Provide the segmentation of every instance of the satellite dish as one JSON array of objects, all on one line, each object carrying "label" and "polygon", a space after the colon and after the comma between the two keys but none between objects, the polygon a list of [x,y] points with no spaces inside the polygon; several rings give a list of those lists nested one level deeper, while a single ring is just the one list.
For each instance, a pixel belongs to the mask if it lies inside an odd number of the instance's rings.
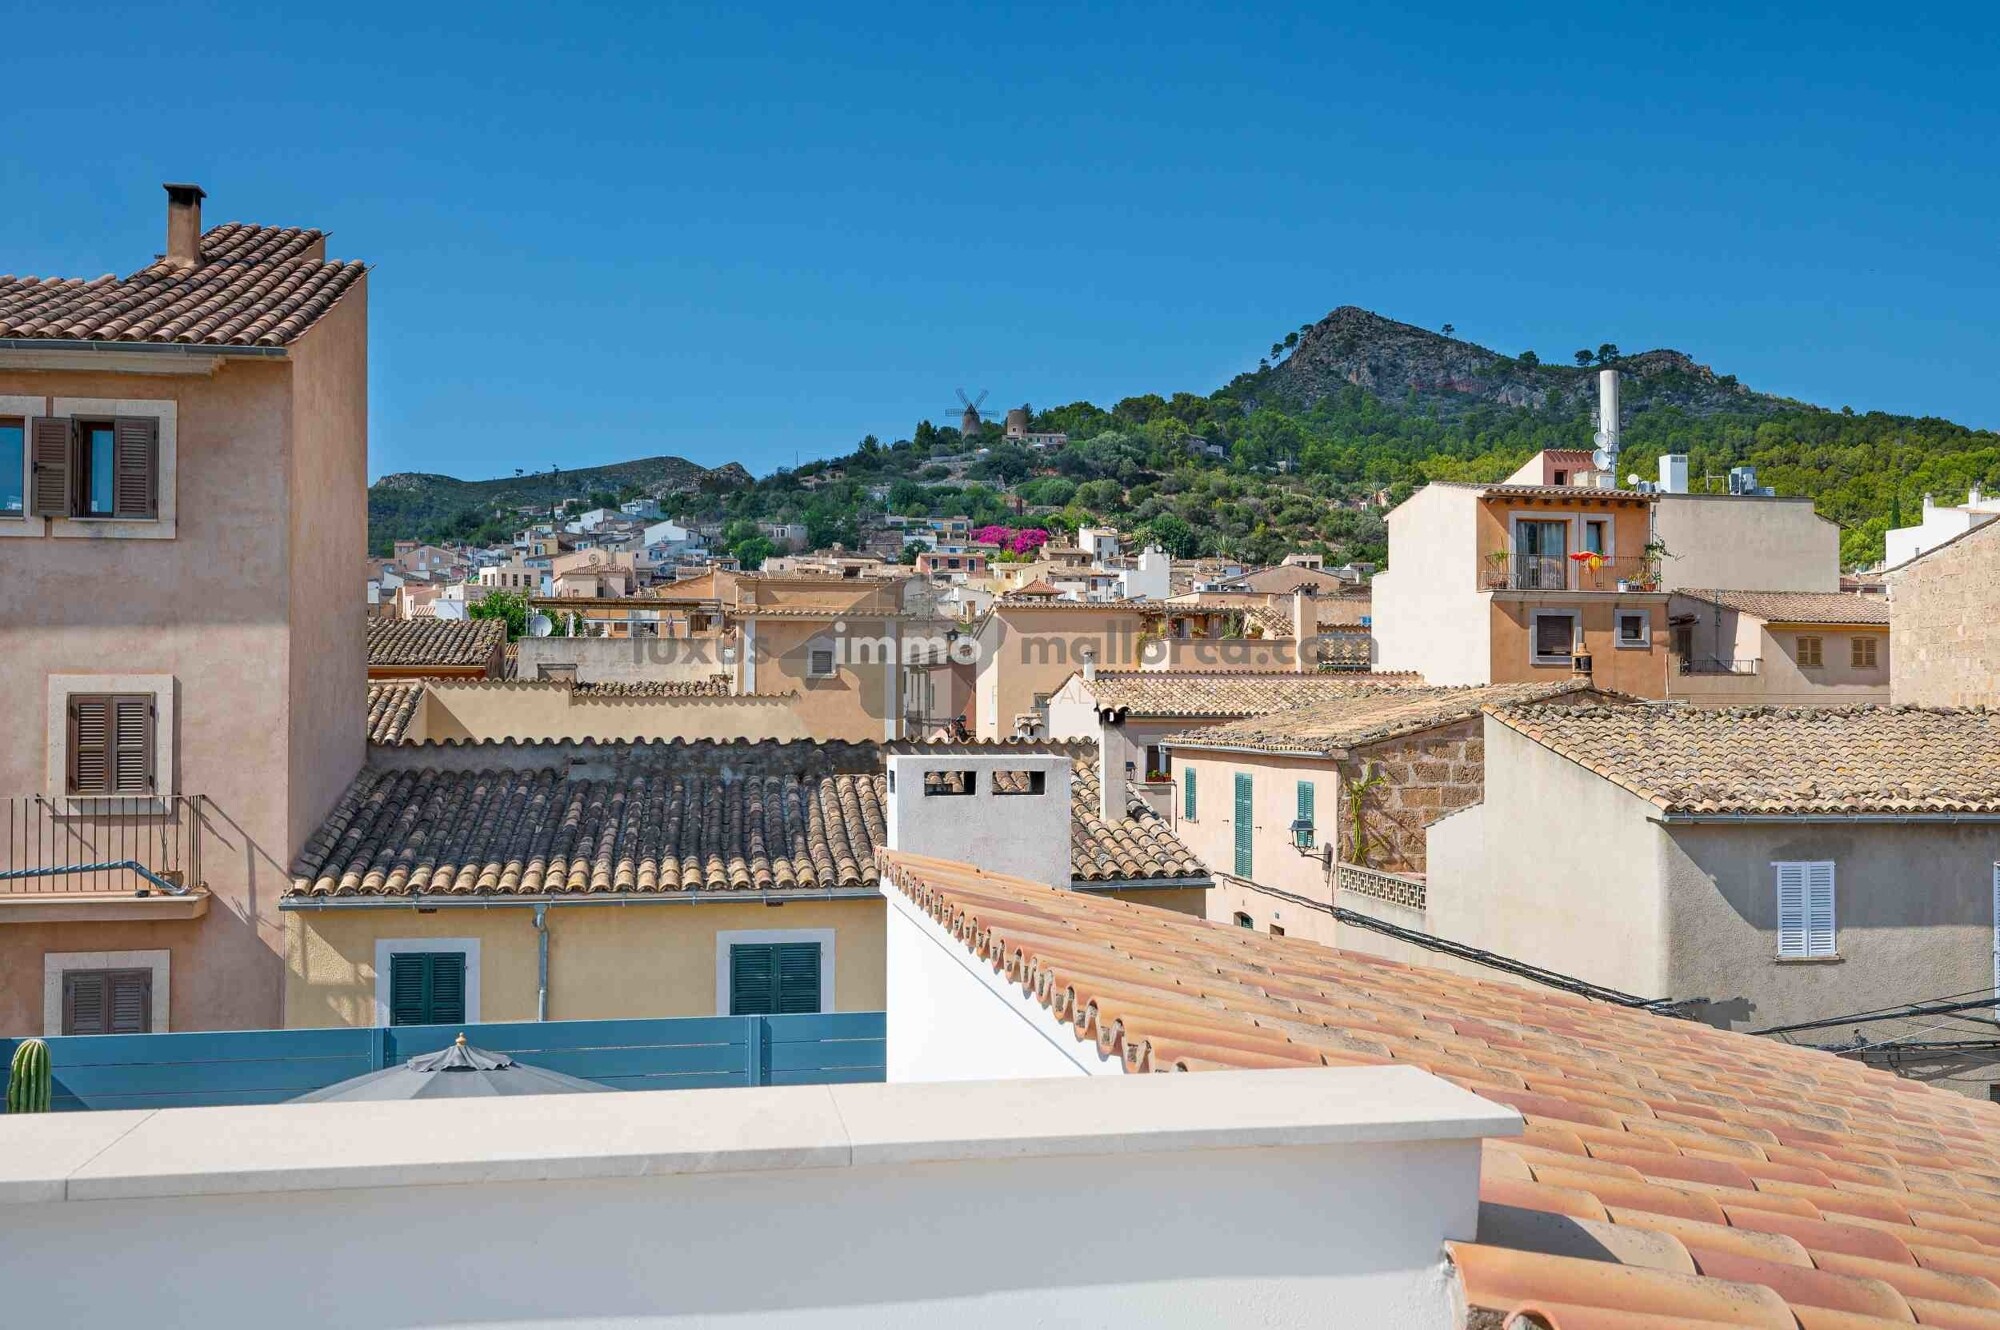
[{"label": "satellite dish", "polygon": [[1642,477],[1637,473],[1630,473],[1627,478],[1627,483],[1631,485],[1636,485],[1642,482]]},{"label": "satellite dish", "polygon": [[551,635],[554,627],[552,620],[545,614],[537,612],[528,616],[527,627],[529,635],[536,638],[543,638]]},{"label": "satellite dish", "polygon": [[1600,448],[1593,451],[1592,458],[1594,466],[1599,470],[1605,470],[1610,464],[1610,456],[1604,449]]}]

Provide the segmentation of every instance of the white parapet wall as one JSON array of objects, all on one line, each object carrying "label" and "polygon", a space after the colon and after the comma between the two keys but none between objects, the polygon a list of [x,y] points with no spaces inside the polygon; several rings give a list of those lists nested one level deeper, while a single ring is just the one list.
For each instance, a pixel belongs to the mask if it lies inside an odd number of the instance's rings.
[{"label": "white parapet wall", "polygon": [[1071,841],[1071,760],[1067,755],[1034,753],[976,755],[941,746],[923,754],[895,754],[887,759],[887,845],[891,850],[971,863],[993,873],[1013,875],[1063,889],[1072,886]]},{"label": "white parapet wall", "polygon": [[885,921],[887,1078],[892,1082],[952,1081],[1123,1074],[1122,1058],[1101,1056],[1094,1040],[1080,1040],[1036,1000],[984,963],[895,887],[884,883]]},{"label": "white parapet wall", "polygon": [[1088,1325],[1319,1327],[1345,1325],[1445,1330],[1454,1317],[1440,1243],[1475,1235],[1480,1137],[1518,1132],[1519,1116],[1413,1068],[1354,1068],[918,1085],[865,1085],[0,1116],[0,1273],[10,1324],[340,1327],[716,1326],[881,1328]]}]

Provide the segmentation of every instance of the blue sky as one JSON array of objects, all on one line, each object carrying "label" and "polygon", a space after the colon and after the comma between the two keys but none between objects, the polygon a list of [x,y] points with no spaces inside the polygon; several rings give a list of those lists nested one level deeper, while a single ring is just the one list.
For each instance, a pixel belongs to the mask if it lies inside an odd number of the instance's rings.
[{"label": "blue sky", "polygon": [[1677,347],[1768,392],[2000,427],[2000,172],[2000,21],[1992,7],[1800,5],[1785,9],[1600,6],[1148,6],[528,7],[498,2],[444,14],[440,7],[18,8],[8,26],[14,51],[89,50],[88,76],[27,79],[0,134],[0,272],[85,275],[136,268],[163,245],[163,180],[197,180],[209,190],[208,218],[322,226],[336,255],[372,263],[372,474],[419,469],[474,477],[667,453],[766,470],[948,417],[955,387],[1038,404],[1219,387],[1285,331],[1350,302],[1498,348],[1564,359],[1578,346]]}]

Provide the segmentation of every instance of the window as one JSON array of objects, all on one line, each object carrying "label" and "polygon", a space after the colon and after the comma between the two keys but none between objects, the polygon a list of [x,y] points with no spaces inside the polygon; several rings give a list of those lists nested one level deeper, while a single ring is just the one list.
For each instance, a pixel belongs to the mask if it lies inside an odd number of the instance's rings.
[{"label": "window", "polygon": [[1184,821],[1195,821],[1197,816],[1197,786],[1195,769],[1190,767],[1185,769],[1183,777],[1183,805],[1182,816]]},{"label": "window", "polygon": [[1299,848],[1310,850],[1315,846],[1315,785],[1309,781],[1298,781],[1296,788],[1296,815],[1292,828],[1294,845]]},{"label": "window", "polygon": [[1567,520],[1517,519],[1514,528],[1514,570],[1510,584],[1513,589],[1565,590],[1569,584],[1568,543],[1571,524]]},{"label": "window", "polygon": [[77,797],[145,796],[154,793],[154,697],[150,694],[71,694],[68,699],[67,772],[64,792]]},{"label": "window", "polygon": [[1531,631],[1531,663],[1546,665],[1569,665],[1572,661],[1577,625],[1577,614],[1573,611],[1535,611],[1532,616]]},{"label": "window", "polygon": [[1147,783],[1167,782],[1172,780],[1171,762],[1168,750],[1163,745],[1145,745],[1143,756],[1145,770],[1144,777]]},{"label": "window", "polygon": [[1269,935],[1276,937],[1282,937],[1286,935],[1286,931],[1284,927],[1274,922],[1269,925]]},{"label": "window", "polygon": [[1557,469],[1553,473],[1553,479],[1552,483],[1557,486],[1567,486],[1569,473],[1565,470]]},{"label": "window", "polygon": [[835,674],[835,652],[830,648],[814,648],[809,652],[808,671],[808,678],[829,678]]},{"label": "window", "polygon": [[1609,553],[1608,544],[1608,521],[1604,519],[1589,519],[1584,522],[1583,531],[1583,549],[1588,552],[1604,555]]},{"label": "window", "polygon": [[1871,636],[1863,636],[1851,639],[1851,666],[1857,669],[1876,669],[1878,664],[1878,639]]},{"label": "window", "polygon": [[153,971],[149,968],[69,970],[62,974],[62,1035],[140,1034],[152,1032],[152,993]]},{"label": "window", "polygon": [[1253,784],[1251,774],[1239,773],[1235,776],[1234,787],[1233,865],[1235,876],[1249,878],[1253,869],[1252,839],[1253,835]]},{"label": "window", "polygon": [[1816,636],[1801,636],[1796,639],[1796,661],[1800,667],[1821,667],[1823,662],[1823,639]]},{"label": "window", "polygon": [[20,420],[0,420],[0,518],[24,516],[26,499],[25,423]]},{"label": "window", "polygon": [[1836,955],[1835,900],[1835,866],[1833,861],[1774,862],[1778,912],[1778,954],[1780,958],[1832,957]]},{"label": "window", "polygon": [[1238,911],[1233,915],[1235,926],[1246,929],[1254,929],[1254,921],[1248,913]]},{"label": "window", "polygon": [[1651,614],[1646,611],[1618,611],[1616,617],[1616,647],[1621,648],[1646,648],[1650,646]]},{"label": "window", "polygon": [[816,1013],[821,1011],[821,943],[815,942],[739,943],[729,946],[729,1015],[749,1015],[795,1013]]},{"label": "window", "polygon": [[459,1024],[467,1020],[466,984],[468,959],[463,951],[406,951],[390,956],[389,1025]]},{"label": "window", "polygon": [[31,424],[32,510],[37,516],[155,521],[160,515],[160,420],[152,417],[120,417],[101,421],[57,417],[37,417]]}]

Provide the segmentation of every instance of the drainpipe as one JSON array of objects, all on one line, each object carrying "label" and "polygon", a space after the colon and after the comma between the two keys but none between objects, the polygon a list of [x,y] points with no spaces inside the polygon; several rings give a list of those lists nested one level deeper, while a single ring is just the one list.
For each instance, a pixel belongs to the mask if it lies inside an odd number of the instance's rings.
[{"label": "drainpipe", "polygon": [[538,982],[537,1021],[548,1020],[549,952],[550,942],[547,921],[548,904],[536,904],[533,910],[533,922],[537,933],[538,955]]}]

